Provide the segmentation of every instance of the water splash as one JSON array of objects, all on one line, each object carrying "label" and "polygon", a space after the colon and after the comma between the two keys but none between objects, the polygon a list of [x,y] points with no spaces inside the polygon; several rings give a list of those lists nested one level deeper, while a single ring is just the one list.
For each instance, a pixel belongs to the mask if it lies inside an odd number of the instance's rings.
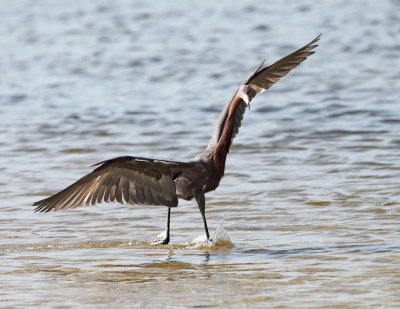
[{"label": "water splash", "polygon": [[208,241],[205,235],[199,236],[186,245],[190,248],[199,249],[204,248],[225,249],[232,248],[234,245],[230,239],[228,235],[228,234],[223,227],[223,217],[218,224],[213,236]]},{"label": "water splash", "polygon": [[151,238],[153,239],[150,240],[150,244],[153,245],[157,245],[161,243],[165,238],[167,235],[167,231],[165,228],[165,230],[161,232],[157,235]]},{"label": "water splash", "polygon": [[225,230],[223,226],[223,222],[224,218],[222,218],[219,223],[211,240],[211,241],[214,246],[230,248],[234,246],[233,242],[230,239],[228,234]]}]

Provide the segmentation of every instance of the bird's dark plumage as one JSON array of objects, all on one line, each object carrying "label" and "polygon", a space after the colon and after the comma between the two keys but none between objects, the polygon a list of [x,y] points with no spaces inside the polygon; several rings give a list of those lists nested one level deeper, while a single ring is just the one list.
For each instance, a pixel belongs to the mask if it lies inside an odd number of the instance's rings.
[{"label": "bird's dark plumage", "polygon": [[101,162],[94,165],[98,167],[92,171],[92,172],[58,193],[50,197],[34,203],[37,207],[34,211],[44,212],[61,210],[91,205],[104,202],[114,202],[124,204],[155,205],[160,205],[170,207],[176,207],[178,203],[177,195],[175,189],[174,181],[185,168],[189,168],[192,164],[190,163],[151,159],[125,156],[127,157],[119,157]]},{"label": "bird's dark plumage", "polygon": [[189,200],[195,197],[202,215],[207,237],[209,236],[205,215],[205,201],[204,194],[217,188],[224,173],[226,157],[233,139],[240,128],[244,113],[250,101],[258,94],[268,89],[313,53],[320,35],[308,44],[289,55],[270,65],[263,68],[264,61],[258,66],[236,92],[231,100],[225,107],[219,117],[210,141],[205,151],[187,162],[182,162],[133,157],[118,157],[95,164],[96,168],[90,173],[63,190],[47,198],[34,203],[35,211],[44,212],[63,210],[105,202],[112,202],[126,204],[153,205],[160,205],[169,207],[168,215],[167,236],[163,243],[169,243],[169,233],[170,208],[178,206],[178,198]]}]

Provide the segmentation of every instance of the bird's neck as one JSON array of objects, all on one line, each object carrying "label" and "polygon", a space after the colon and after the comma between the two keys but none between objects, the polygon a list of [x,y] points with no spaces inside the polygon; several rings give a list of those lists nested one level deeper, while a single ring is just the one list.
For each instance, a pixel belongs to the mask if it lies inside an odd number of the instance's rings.
[{"label": "bird's neck", "polygon": [[223,130],[220,138],[215,146],[212,151],[211,159],[213,162],[219,176],[222,178],[224,174],[226,159],[228,153],[232,142],[233,133],[235,122],[235,118],[237,110],[242,100],[239,96],[236,95],[231,104],[229,110],[228,116]]}]

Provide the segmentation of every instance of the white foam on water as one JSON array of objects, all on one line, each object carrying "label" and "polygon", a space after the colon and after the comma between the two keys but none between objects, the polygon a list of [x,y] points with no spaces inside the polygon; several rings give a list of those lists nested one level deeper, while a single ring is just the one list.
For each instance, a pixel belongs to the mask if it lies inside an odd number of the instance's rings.
[{"label": "white foam on water", "polygon": [[223,217],[218,224],[213,236],[212,236],[210,240],[207,240],[206,236],[202,235],[197,237],[189,243],[187,244],[189,248],[194,248],[196,249],[205,247],[212,248],[229,248],[233,247],[233,244],[228,235],[228,234],[223,227]]},{"label": "white foam on water", "polygon": [[159,244],[164,240],[167,234],[167,230],[165,228],[165,230],[161,232],[157,235],[152,237],[150,241],[150,244],[154,245]]}]

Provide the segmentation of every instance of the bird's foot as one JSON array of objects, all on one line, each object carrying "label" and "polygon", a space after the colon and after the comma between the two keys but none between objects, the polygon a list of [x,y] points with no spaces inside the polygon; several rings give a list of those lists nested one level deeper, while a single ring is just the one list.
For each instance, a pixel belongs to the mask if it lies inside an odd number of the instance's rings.
[{"label": "bird's foot", "polygon": [[168,244],[170,240],[169,237],[167,237],[161,241],[160,244],[164,245]]},{"label": "bird's foot", "polygon": [[170,239],[169,238],[166,238],[162,239],[153,239],[153,241],[151,241],[151,244],[154,245],[165,245],[169,244]]},{"label": "bird's foot", "polygon": [[168,234],[165,230],[164,232],[162,232],[158,235],[153,237],[151,243],[151,244],[158,245],[164,245],[168,244],[170,240],[169,233]]}]

